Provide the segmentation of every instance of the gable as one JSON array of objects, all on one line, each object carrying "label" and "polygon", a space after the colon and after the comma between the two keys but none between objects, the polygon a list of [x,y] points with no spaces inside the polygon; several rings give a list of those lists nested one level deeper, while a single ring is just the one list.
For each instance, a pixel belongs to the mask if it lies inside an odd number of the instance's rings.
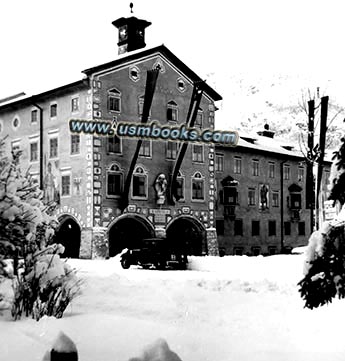
[{"label": "gable", "polygon": [[[159,58],[163,63],[163,68],[160,72],[164,72],[164,63],[168,64],[171,67],[183,77],[191,84],[202,81],[202,79],[178,58],[167,48],[163,45],[146,50],[136,51],[128,55],[119,57],[117,60],[96,66],[82,71],[88,76],[101,76],[104,74],[128,67],[132,65],[138,66],[141,62],[146,62],[151,59],[155,59],[159,64]],[[216,101],[220,100],[223,98],[212,88],[209,85],[205,84],[204,92],[211,100]]]}]

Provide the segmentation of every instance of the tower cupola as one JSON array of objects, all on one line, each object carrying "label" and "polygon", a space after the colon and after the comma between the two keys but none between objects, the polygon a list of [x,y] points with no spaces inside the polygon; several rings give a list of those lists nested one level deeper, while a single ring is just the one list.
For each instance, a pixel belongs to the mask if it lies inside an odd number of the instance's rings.
[{"label": "tower cupola", "polygon": [[[143,48],[146,46],[145,39],[145,28],[151,25],[151,22],[144,20],[132,16],[127,18],[122,17],[112,22],[112,23],[118,30],[118,54],[122,54],[128,52]],[[130,3],[131,13],[133,13],[133,5],[134,4]]]}]

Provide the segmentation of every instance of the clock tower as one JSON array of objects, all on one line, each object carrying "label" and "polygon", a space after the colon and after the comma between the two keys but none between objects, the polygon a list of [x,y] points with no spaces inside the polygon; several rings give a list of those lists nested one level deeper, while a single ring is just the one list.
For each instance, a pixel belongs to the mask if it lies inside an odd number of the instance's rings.
[{"label": "clock tower", "polygon": [[[145,28],[152,24],[149,22],[132,16],[127,18],[122,17],[112,22],[113,25],[117,28],[119,32],[118,41],[118,54],[122,54],[128,52],[143,48],[146,46],[145,41]],[[131,10],[133,5],[131,4]]]}]

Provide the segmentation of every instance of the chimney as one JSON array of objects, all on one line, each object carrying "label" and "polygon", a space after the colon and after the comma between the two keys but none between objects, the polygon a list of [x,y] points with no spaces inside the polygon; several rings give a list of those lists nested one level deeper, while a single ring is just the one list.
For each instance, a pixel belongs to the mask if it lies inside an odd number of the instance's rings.
[{"label": "chimney", "polygon": [[270,138],[274,138],[274,136],[275,132],[270,130],[269,129],[269,125],[266,123],[264,126],[264,130],[260,131],[257,132],[258,135],[263,136]]}]

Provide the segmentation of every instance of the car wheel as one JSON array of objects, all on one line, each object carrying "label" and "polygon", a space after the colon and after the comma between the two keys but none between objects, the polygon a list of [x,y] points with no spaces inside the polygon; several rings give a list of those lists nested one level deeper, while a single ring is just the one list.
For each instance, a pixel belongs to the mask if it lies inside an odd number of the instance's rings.
[{"label": "car wheel", "polygon": [[155,265],[155,267],[159,270],[164,270],[166,267],[166,265],[165,261],[157,261]]},{"label": "car wheel", "polygon": [[129,269],[131,264],[129,259],[128,258],[124,258],[122,259],[121,260],[121,264],[122,268],[127,269]]}]

